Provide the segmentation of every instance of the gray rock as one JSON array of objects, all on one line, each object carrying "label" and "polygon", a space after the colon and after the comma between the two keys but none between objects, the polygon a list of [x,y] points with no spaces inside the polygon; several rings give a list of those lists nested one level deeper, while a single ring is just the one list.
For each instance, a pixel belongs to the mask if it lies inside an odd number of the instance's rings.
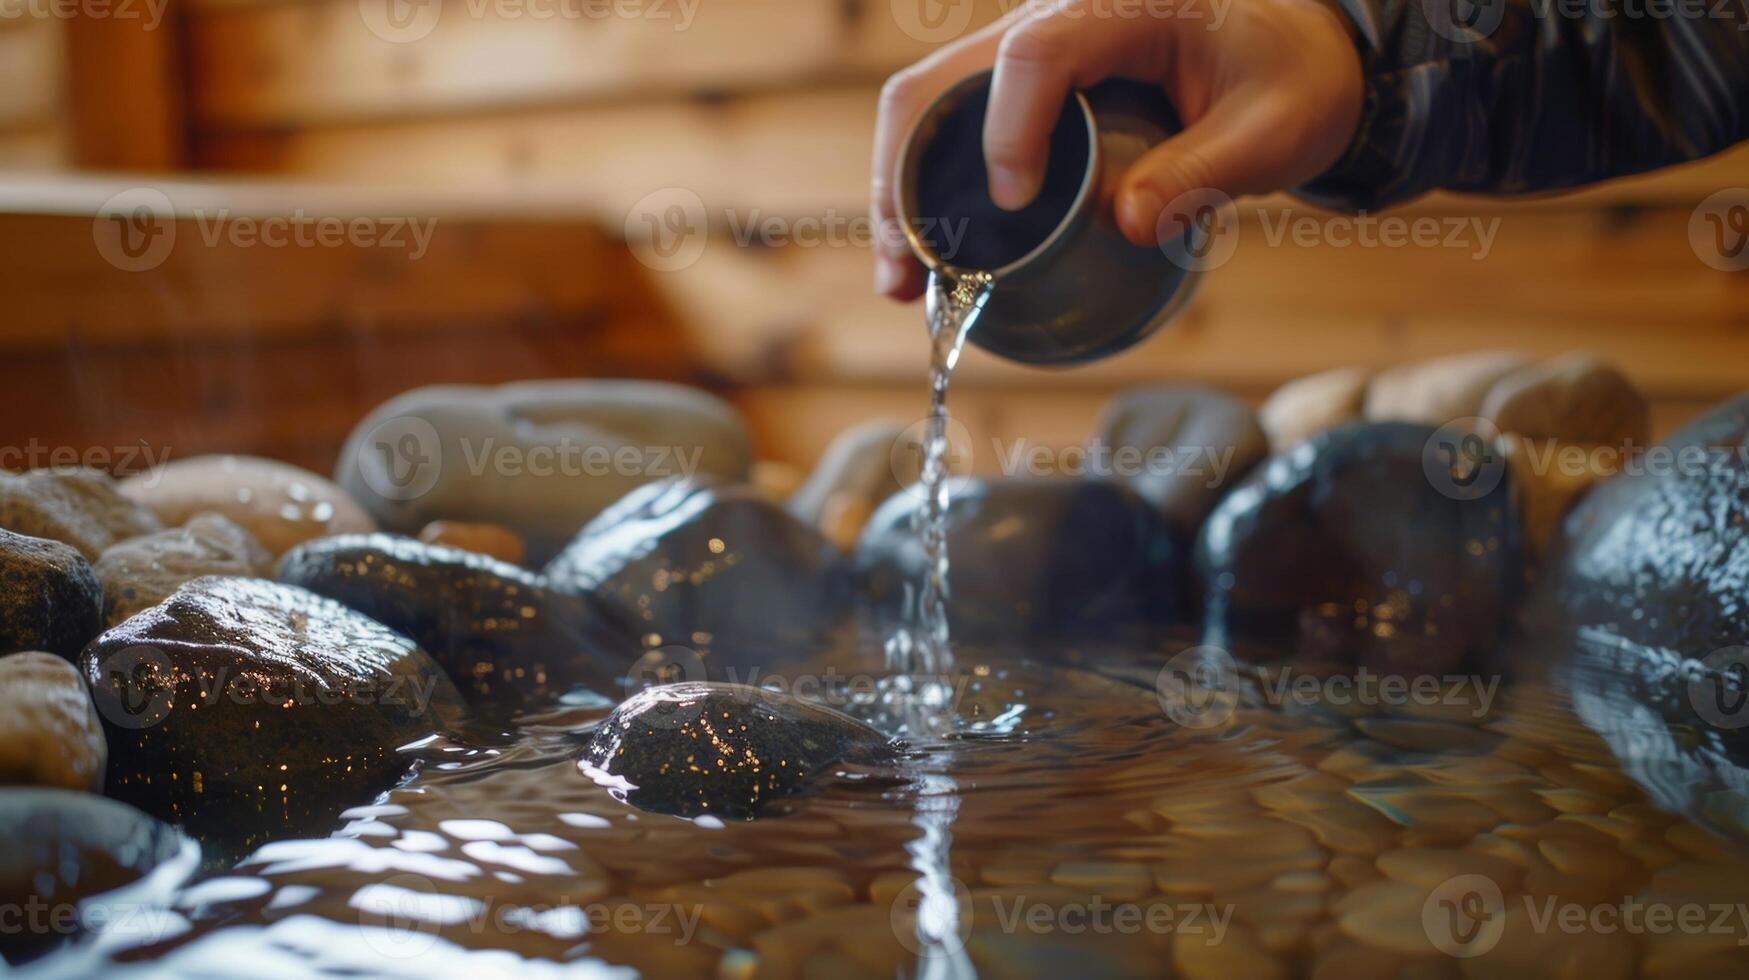
[{"label": "gray rock", "polygon": [[545,563],[589,520],[636,487],[658,479],[693,476],[745,481],[752,463],[751,440],[733,409],[718,398],[692,388],[651,382],[557,380],[515,383],[498,387],[436,386],[411,390],[379,406],[352,431],[339,460],[336,479],[388,529],[411,535],[435,519],[501,524],[519,532],[528,544],[530,564]]},{"label": "gray rock", "polygon": [[[818,533],[746,486],[721,487],[684,480],[641,486],[588,525],[546,569],[547,582],[557,591],[592,596],[649,649],[679,647],[698,657],[709,679],[738,679],[823,652],[848,611],[850,581],[844,556]],[[707,679],[688,673],[686,680]]]},{"label": "gray rock", "polygon": [[115,482],[99,471],[84,468],[36,469],[22,475],[0,472],[0,527],[20,534],[58,541],[74,546],[88,561],[95,561],[106,548],[117,541],[159,530],[164,525],[149,511],[121,495]]},{"label": "gray rock", "polygon": [[590,597],[554,593],[538,575],[479,554],[387,534],[338,536],[305,543],[284,556],[280,564],[279,579],[333,599],[415,639],[474,700],[515,705],[556,697],[580,685],[617,696],[628,667],[641,653],[634,635],[606,617]]},{"label": "gray rock", "polygon": [[[786,509],[800,521],[819,527],[830,501],[837,495],[848,495],[877,505],[902,488],[899,476],[904,475],[906,485],[917,478],[917,453],[912,447],[895,452],[899,442],[908,434],[900,425],[884,420],[877,420],[858,425],[839,434],[826,449],[804,483],[787,499]],[[909,472],[902,474],[895,473],[895,460],[901,461]],[[914,448],[919,440],[912,438],[908,441]]]},{"label": "gray rock", "polygon": [[[1063,478],[997,480],[957,479],[950,482],[946,548],[950,559],[948,619],[955,641],[1008,642],[1051,636],[1078,639],[1183,623],[1186,615],[1189,537],[1172,530],[1150,504],[1120,482]],[[852,560],[867,602],[879,618],[896,623],[905,613],[926,565],[921,540],[912,527],[913,515],[922,505],[921,491],[908,491],[891,497],[869,522]]]},{"label": "gray rock", "polygon": [[101,629],[102,590],[88,562],[71,545],[0,530],[0,654],[42,649],[70,659]]},{"label": "gray rock", "polygon": [[612,788],[616,796],[645,810],[691,817],[704,813],[749,820],[774,801],[806,791],[831,767],[839,764],[878,765],[893,761],[894,747],[883,734],[837,711],[772,691],[734,684],[681,683],[649,688],[626,700],[602,723],[582,753],[580,765],[585,774]]},{"label": "gray rock", "polygon": [[123,480],[118,486],[123,494],[149,508],[168,524],[181,526],[200,513],[217,513],[245,528],[273,557],[310,538],[346,533],[365,533],[376,530],[375,520],[333,482],[301,468],[266,458],[230,455],[205,455],[179,460]]},{"label": "gray rock", "polygon": [[1174,530],[1190,539],[1217,501],[1270,452],[1268,440],[1251,408],[1223,392],[1194,386],[1162,386],[1127,390],[1109,403],[1096,430],[1095,447],[1110,452],[1111,472],[1089,472],[1089,476],[1120,479],[1155,506]]},{"label": "gray rock", "polygon": [[206,838],[245,848],[269,837],[320,832],[338,811],[386,789],[408,767],[399,747],[454,724],[461,709],[460,695],[438,666],[408,638],[332,600],[298,588],[256,579],[209,577],[192,581],[163,602],[106,631],[85,649],[78,661],[103,720],[110,751],[108,793]]},{"label": "gray rock", "polygon": [[100,723],[83,678],[68,660],[33,650],[0,657],[0,785],[46,786],[101,793],[108,751]]},{"label": "gray rock", "polygon": [[[1518,522],[1509,470],[1498,455],[1454,478],[1447,471],[1429,470],[1435,429],[1408,423],[1352,424],[1317,435],[1258,467],[1205,521],[1197,545],[1197,569],[1205,590],[1205,643],[1267,660],[1289,659],[1413,675],[1491,667],[1522,590]],[[1434,482],[1443,471],[1452,484]]]},{"label": "gray rock", "polygon": [[[198,868],[199,849],[166,825],[124,804],[91,794],[51,788],[0,788],[0,869],[0,907],[20,913],[0,934],[0,956],[18,965],[91,928],[108,926],[123,930],[149,916],[151,905],[167,904],[173,890]],[[37,918],[26,917],[31,909],[38,910]],[[58,914],[76,908],[78,914]]]},{"label": "gray rock", "polygon": [[168,597],[187,581],[207,575],[254,576],[268,570],[272,558],[247,530],[221,514],[203,513],[191,518],[186,525],[124,541],[107,549],[94,567],[102,586],[105,625],[112,626]]}]

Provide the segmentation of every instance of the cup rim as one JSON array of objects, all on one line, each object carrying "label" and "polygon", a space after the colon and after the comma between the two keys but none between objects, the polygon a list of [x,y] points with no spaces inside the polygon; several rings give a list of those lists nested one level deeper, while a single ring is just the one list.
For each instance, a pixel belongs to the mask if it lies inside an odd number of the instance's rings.
[{"label": "cup rim", "polygon": [[[994,70],[985,68],[966,76],[931,101],[912,125],[901,149],[895,174],[895,214],[912,252],[931,272],[956,267],[941,258],[923,239],[914,220],[916,207],[917,183],[911,177],[928,142],[935,134],[931,126],[946,110],[957,106],[969,92],[979,88],[988,89]],[[1086,166],[1075,196],[1052,231],[1033,248],[1015,260],[994,269],[969,269],[965,270],[986,272],[999,280],[1031,264],[1057,247],[1068,235],[1088,206],[1096,190],[1097,178],[1103,164],[1096,116],[1084,92],[1077,88],[1071,94],[1082,115],[1088,146]]]}]

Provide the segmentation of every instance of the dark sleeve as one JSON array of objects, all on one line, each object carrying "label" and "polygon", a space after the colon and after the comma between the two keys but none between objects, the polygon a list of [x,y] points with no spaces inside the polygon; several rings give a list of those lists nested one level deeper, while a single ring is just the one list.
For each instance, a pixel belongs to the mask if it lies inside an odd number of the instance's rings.
[{"label": "dark sleeve", "polygon": [[1350,21],[1362,58],[1367,92],[1360,127],[1347,153],[1330,171],[1299,189],[1302,197],[1347,210],[1384,207],[1435,189],[1515,195],[1571,187],[1703,157],[1749,137],[1749,0],[1325,0]]}]

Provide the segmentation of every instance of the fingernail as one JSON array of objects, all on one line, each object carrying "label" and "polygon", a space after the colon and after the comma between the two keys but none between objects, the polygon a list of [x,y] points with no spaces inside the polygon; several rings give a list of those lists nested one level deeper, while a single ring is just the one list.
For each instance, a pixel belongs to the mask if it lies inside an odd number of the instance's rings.
[{"label": "fingernail", "polygon": [[989,173],[991,198],[998,206],[1008,210],[1017,210],[1029,204],[1039,191],[1038,178],[1001,166],[992,166]]},{"label": "fingernail", "polygon": [[1131,240],[1157,243],[1160,237],[1160,220],[1165,204],[1156,192],[1146,187],[1139,187],[1124,196],[1120,202],[1120,221]]},{"label": "fingernail", "polygon": [[889,259],[877,259],[875,263],[874,284],[874,289],[877,294],[887,295],[897,290],[903,277],[903,270]]}]

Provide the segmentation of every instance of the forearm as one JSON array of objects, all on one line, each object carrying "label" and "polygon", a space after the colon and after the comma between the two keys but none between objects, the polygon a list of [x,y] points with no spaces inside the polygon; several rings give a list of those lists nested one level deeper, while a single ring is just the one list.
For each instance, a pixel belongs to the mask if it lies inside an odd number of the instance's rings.
[{"label": "forearm", "polygon": [[1429,23],[1425,11],[1449,10],[1450,0],[1327,0],[1348,18],[1363,59],[1367,95],[1361,123],[1349,151],[1334,167],[1299,190],[1308,199],[1355,210],[1387,206],[1435,189],[1506,194],[1553,190],[1631,174],[1708,155],[1749,137],[1749,15],[1742,0],[1510,0],[1482,0],[1473,20],[1481,36]]}]

